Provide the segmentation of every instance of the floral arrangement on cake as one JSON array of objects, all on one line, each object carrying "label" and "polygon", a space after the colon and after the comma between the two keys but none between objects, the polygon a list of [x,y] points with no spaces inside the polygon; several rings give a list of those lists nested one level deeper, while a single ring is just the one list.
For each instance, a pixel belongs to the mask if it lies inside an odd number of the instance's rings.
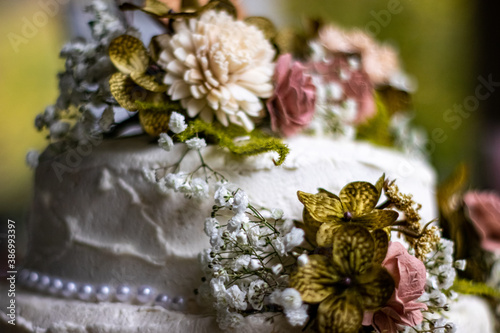
[{"label": "floral arrangement on cake", "polygon": [[[163,193],[178,192],[194,200],[213,200],[213,208],[204,225],[211,247],[199,255],[205,281],[197,290],[199,302],[214,309],[221,329],[238,328],[247,316],[263,314],[270,320],[282,314],[291,325],[322,332],[359,332],[363,326],[378,332],[455,332],[455,325],[446,319],[446,311],[459,292],[499,297],[498,293],[484,285],[456,278],[456,269],[465,270],[465,260],[455,260],[453,241],[460,242],[452,226],[445,230],[449,240],[442,237],[437,221],[422,221],[419,213],[420,205],[408,194],[401,193],[395,181],[382,176],[374,184],[362,180],[346,184],[337,194],[321,188],[315,193],[297,192],[297,205],[303,205],[302,221],[290,220],[280,207],[256,207],[243,190],[205,162],[202,152],[208,144],[216,145],[233,154],[246,156],[275,152],[275,165],[283,164],[289,151],[285,139],[299,133],[330,136],[350,140],[363,140],[416,153],[425,140],[420,132],[409,127],[412,84],[400,68],[395,51],[390,46],[377,44],[371,37],[358,30],[346,31],[333,25],[313,24],[314,28],[300,33],[277,29],[268,19],[261,17],[240,18],[236,7],[228,0],[210,0],[203,7],[192,3],[178,12],[157,0],[138,2],[120,0],[122,10],[140,10],[151,15],[164,30],[145,46],[137,30],[127,25],[125,19],[111,15],[103,3],[96,1],[89,9],[95,16],[91,41],[77,40],[65,46],[60,55],[66,59],[66,70],[60,75],[61,97],[35,119],[38,130],[49,129],[50,150],[55,152],[89,144],[106,136],[120,136],[130,124],[137,124],[167,152],[175,145],[186,145],[180,161],[154,170],[144,170],[144,175]],[[480,242],[486,250],[498,247],[498,196],[470,193],[462,197],[470,219],[481,236]],[[441,197],[443,220],[457,219],[452,199],[456,189],[448,186]],[[180,165],[187,153],[199,156],[199,165],[190,165],[190,172],[181,171]],[[27,158],[32,167],[37,165],[38,153],[30,152]],[[130,119],[118,121],[115,113],[125,110]]]},{"label": "floral arrangement on cake", "polygon": [[[186,136],[176,136],[169,123],[173,111],[185,115],[190,133],[205,137],[210,143],[217,144],[238,155],[251,155],[273,150],[280,154],[279,165],[288,153],[282,139],[301,133],[332,136],[341,138],[366,140],[382,145],[398,147],[406,151],[419,151],[426,139],[422,132],[409,127],[411,104],[409,96],[414,84],[401,70],[396,53],[390,46],[378,44],[362,31],[345,31],[333,25],[320,25],[298,34],[286,29],[279,30],[268,19],[261,17],[238,19],[237,10],[229,0],[211,0],[204,6],[197,6],[192,2],[180,12],[175,12],[161,1],[153,0],[138,6],[128,1],[119,1],[122,10],[141,10],[151,15],[164,29],[165,33],[152,38],[147,48],[141,40],[139,32],[127,24],[125,18],[112,16],[103,3],[95,2],[89,9],[96,18],[90,41],[77,40],[66,45],[60,55],[66,59],[66,71],[60,74],[61,95],[56,103],[37,116],[35,123],[39,130],[48,129],[51,146],[59,151],[87,144],[97,137],[121,135],[123,128],[134,122],[140,123],[143,131],[156,138],[161,134],[172,135],[175,142],[190,139]],[[115,115],[128,111],[128,121]],[[32,154],[29,160],[34,161],[37,156]]]}]

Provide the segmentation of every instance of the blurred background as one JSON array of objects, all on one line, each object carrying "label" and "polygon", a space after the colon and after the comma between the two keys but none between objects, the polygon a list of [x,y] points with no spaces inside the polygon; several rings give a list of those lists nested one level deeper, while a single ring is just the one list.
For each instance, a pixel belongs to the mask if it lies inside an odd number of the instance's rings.
[{"label": "blurred background", "polygon": [[[416,116],[415,123],[425,128],[431,138],[427,148],[431,161],[436,168],[440,179],[447,177],[459,162],[465,161],[472,166],[474,187],[486,188],[495,186],[494,176],[500,167],[493,164],[494,158],[499,158],[500,137],[497,130],[500,114],[495,107],[499,105],[500,92],[494,92],[500,85],[499,56],[497,39],[498,23],[495,17],[495,3],[485,1],[445,0],[436,1],[426,0],[413,1],[409,0],[266,0],[275,1],[292,24],[300,24],[301,17],[322,17],[348,27],[357,26],[371,32],[377,39],[391,44],[399,50],[405,70],[418,81],[418,90],[414,97]],[[57,57],[63,42],[86,28],[71,14],[71,8],[83,6],[84,1],[52,0],[1,0],[0,5],[0,99],[2,103],[0,129],[0,153],[2,157],[0,167],[0,226],[5,227],[8,218],[22,223],[26,219],[31,195],[33,172],[25,165],[25,154],[30,149],[42,150],[46,144],[44,134],[36,131],[33,124],[35,116],[56,100],[57,92],[56,73],[63,68],[63,62]],[[477,85],[483,85],[482,96],[489,90],[488,98],[478,98]],[[17,237],[24,239],[19,228]]]}]

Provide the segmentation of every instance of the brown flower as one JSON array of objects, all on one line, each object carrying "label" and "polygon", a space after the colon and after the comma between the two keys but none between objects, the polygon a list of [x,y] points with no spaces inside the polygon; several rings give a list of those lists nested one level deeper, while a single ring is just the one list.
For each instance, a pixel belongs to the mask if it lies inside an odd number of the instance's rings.
[{"label": "brown flower", "polygon": [[291,54],[284,54],[279,57],[276,64],[275,73],[274,77],[276,88],[273,96],[268,100],[267,105],[271,118],[271,123],[273,131],[279,132],[285,136],[289,136],[295,134],[302,128],[308,125],[312,118],[315,110],[316,89],[310,76],[305,73],[305,67],[299,62],[292,60]]}]

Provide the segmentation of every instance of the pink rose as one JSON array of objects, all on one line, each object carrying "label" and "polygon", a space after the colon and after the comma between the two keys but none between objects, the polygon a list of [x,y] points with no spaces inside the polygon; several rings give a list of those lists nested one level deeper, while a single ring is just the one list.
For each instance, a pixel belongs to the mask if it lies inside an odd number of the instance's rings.
[{"label": "pink rose", "polygon": [[415,301],[423,294],[426,281],[426,270],[424,265],[420,260],[409,254],[403,245],[398,242],[391,242],[385,259],[382,264],[388,271],[395,280],[396,287],[395,291],[388,302],[385,307],[375,312],[365,312],[363,325],[372,325],[378,332],[397,333],[397,325],[415,326],[422,322],[423,316],[421,310],[428,307],[424,304]]},{"label": "pink rose", "polygon": [[483,249],[494,252],[500,250],[500,198],[497,194],[490,192],[467,192],[464,197],[464,201],[468,209],[469,216],[481,238],[481,245]]},{"label": "pink rose", "polygon": [[312,82],[311,76],[306,74],[304,66],[298,62],[293,62],[291,54],[284,54],[279,57],[276,64],[274,79],[276,86],[274,95],[267,101],[267,106],[270,113],[271,120],[271,124],[273,131],[278,132],[286,136],[292,135],[296,133],[302,128],[309,124],[313,116],[315,108],[316,89]]}]

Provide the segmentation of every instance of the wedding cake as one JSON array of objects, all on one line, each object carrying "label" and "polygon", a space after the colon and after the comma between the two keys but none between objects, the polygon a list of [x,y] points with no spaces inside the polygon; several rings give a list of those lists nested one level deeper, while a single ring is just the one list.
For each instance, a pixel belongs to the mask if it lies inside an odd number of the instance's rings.
[{"label": "wedding cake", "polygon": [[242,17],[229,1],[210,1],[204,6],[175,11],[160,2],[120,2],[122,9],[140,10],[152,15],[165,30],[146,49],[136,29],[98,0],[89,9],[94,15],[92,41],[74,41],[63,48],[67,71],[61,74],[61,97],[35,120],[37,128],[49,130],[50,146],[39,156],[31,151],[27,159],[35,168],[34,196],[28,223],[29,251],[17,281],[25,288],[16,297],[18,311],[15,326],[9,323],[8,313],[2,316],[2,329],[23,332],[303,332],[357,332],[364,326],[379,332],[409,332],[411,326],[423,331],[494,332],[492,319],[485,301],[473,296],[459,296],[454,292],[455,268],[464,264],[452,258],[453,243],[441,237],[437,224],[436,175],[419,148],[424,142],[421,133],[408,125],[412,81],[402,72],[393,49],[376,43],[361,31],[347,31],[328,25],[300,34],[278,29],[265,17]]}]

